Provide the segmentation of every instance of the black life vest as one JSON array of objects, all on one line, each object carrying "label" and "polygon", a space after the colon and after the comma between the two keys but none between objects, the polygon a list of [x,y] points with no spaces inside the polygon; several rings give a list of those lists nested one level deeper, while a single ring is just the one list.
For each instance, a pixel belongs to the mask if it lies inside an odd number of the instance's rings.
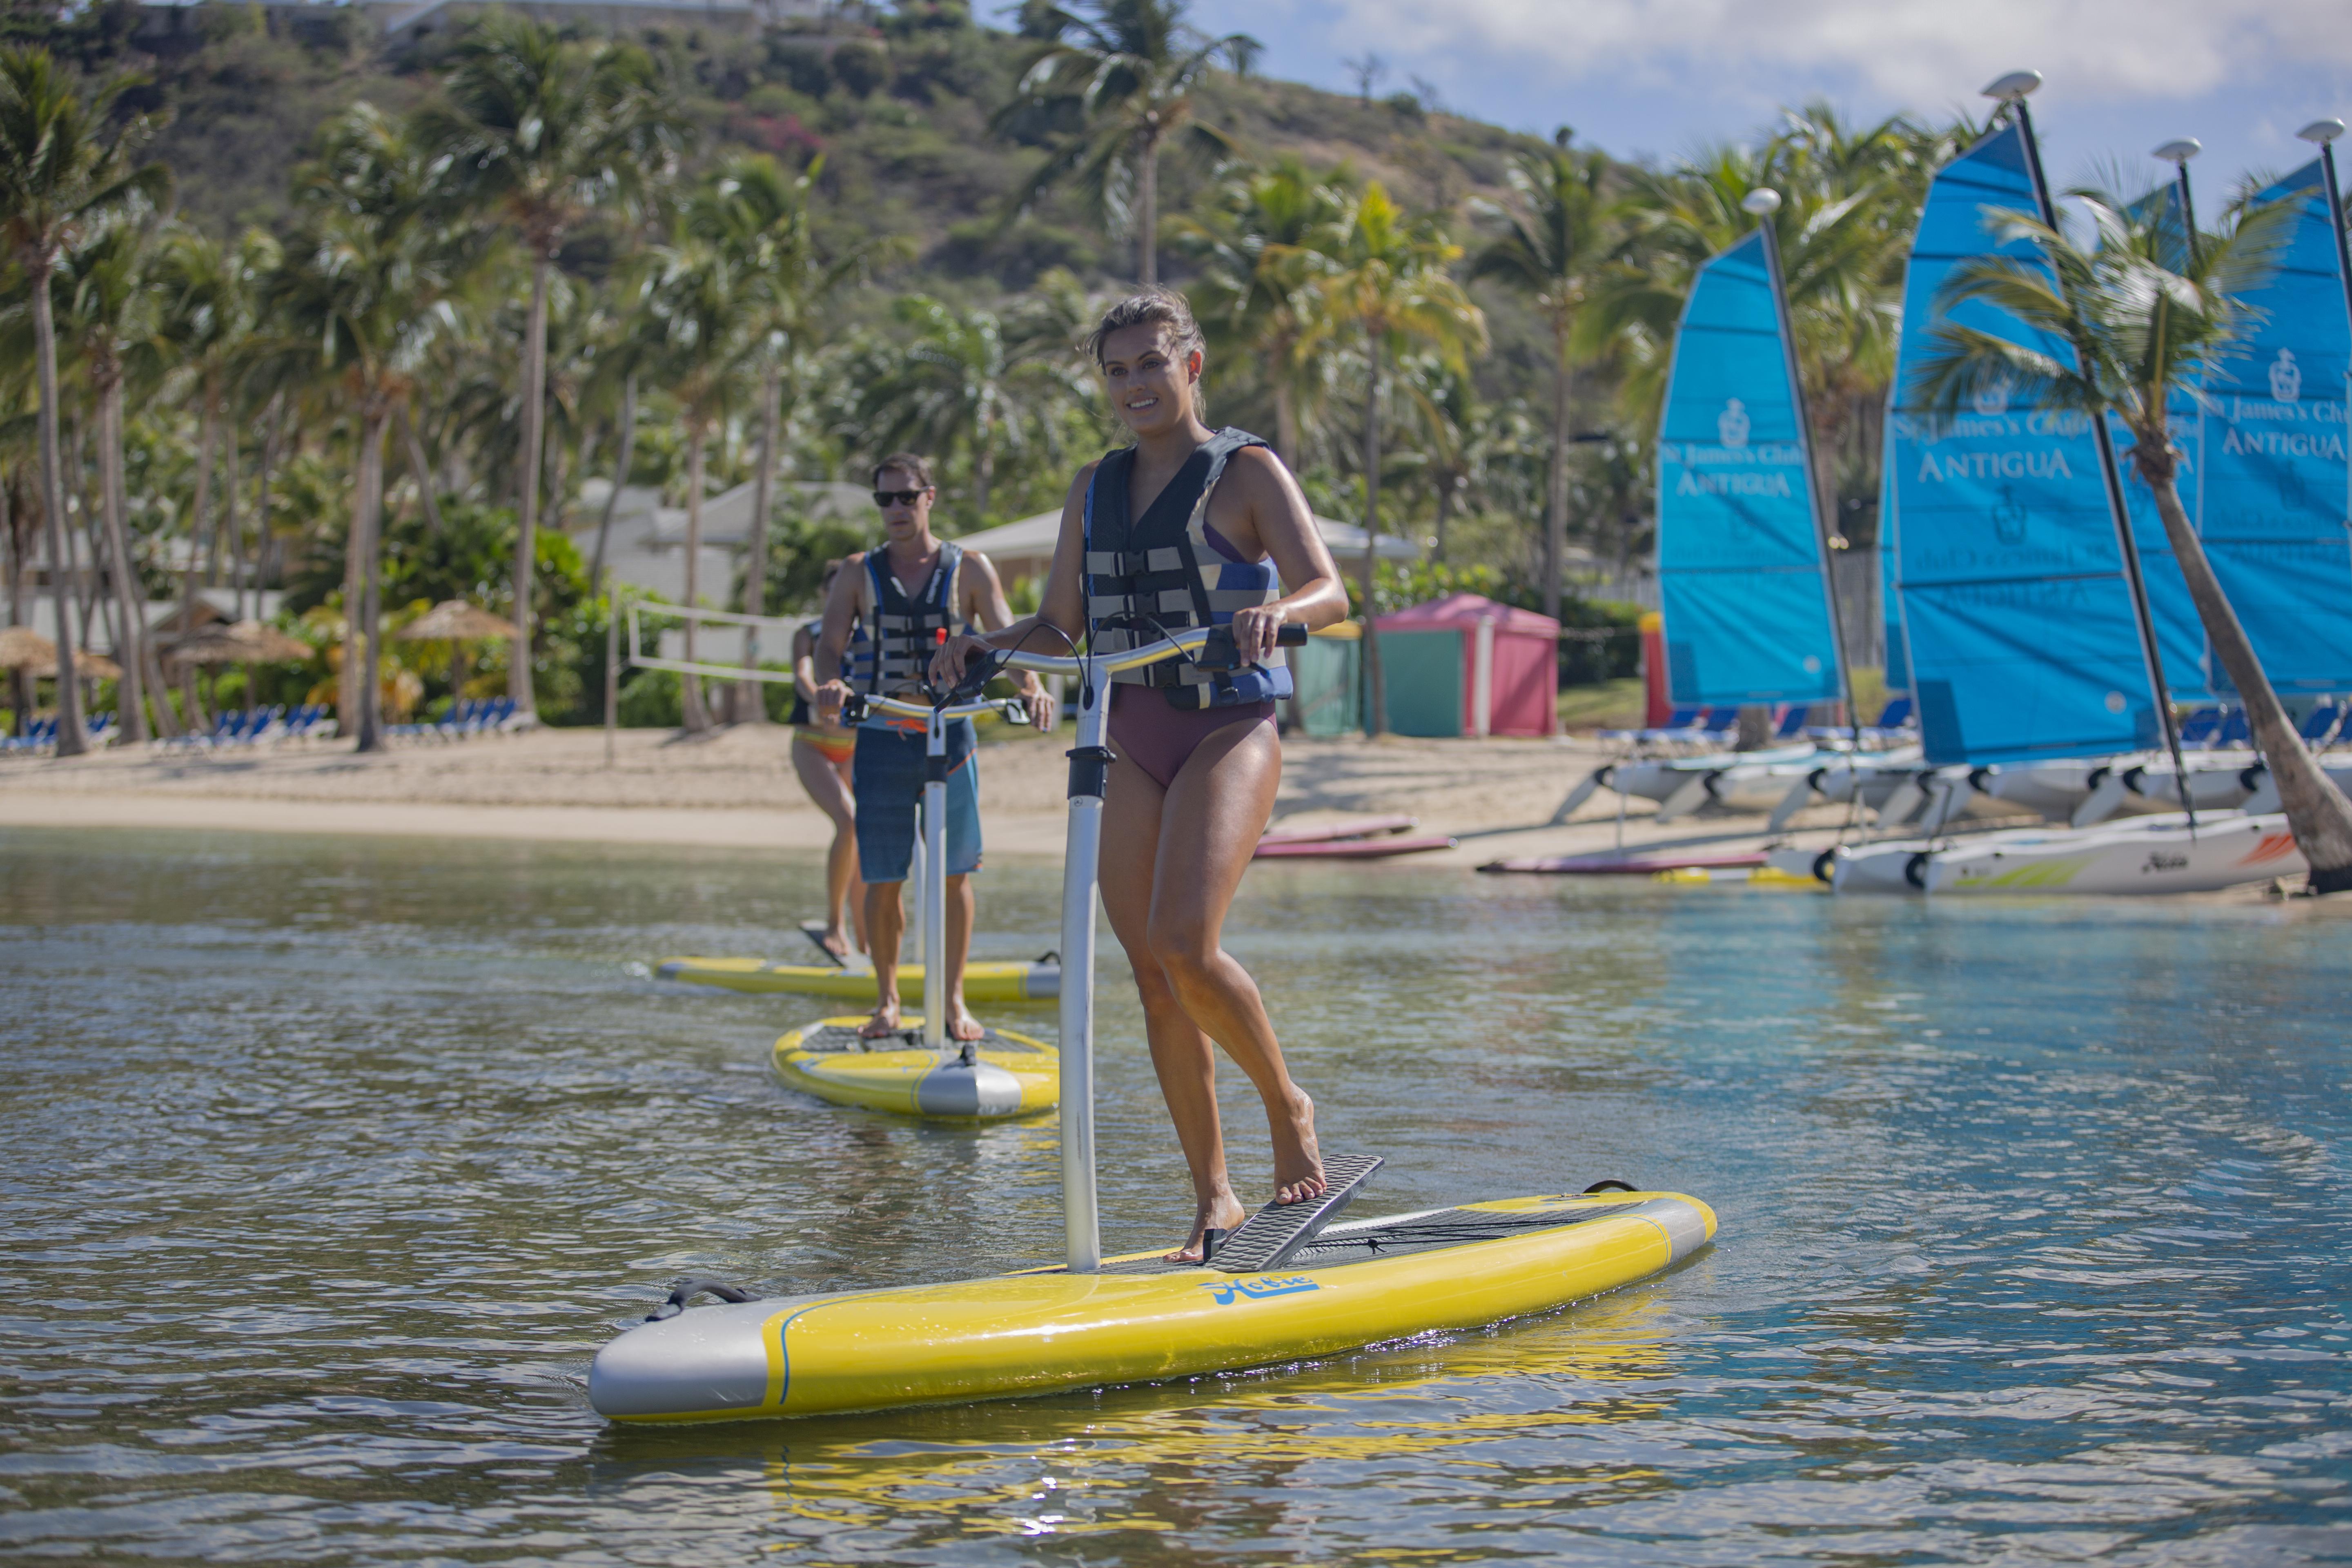
[{"label": "black life vest", "polygon": [[[1229,426],[1199,447],[1139,519],[1130,518],[1129,493],[1136,448],[1121,448],[1108,455],[1097,468],[1085,502],[1085,578],[1089,645],[1095,652],[1114,653],[1158,640],[1166,633],[1195,626],[1230,624],[1236,610],[1273,602],[1283,592],[1274,563],[1243,563],[1228,561],[1207,539],[1204,523],[1214,489],[1232,456],[1245,447],[1268,445],[1253,435]],[[1276,650],[1265,663],[1234,671],[1208,671],[1183,658],[1114,672],[1113,680],[1160,688],[1171,705],[1184,710],[1231,706],[1290,697],[1293,684],[1283,652]]]},{"label": "black life vest", "polygon": [[941,631],[952,637],[963,628],[956,617],[960,570],[964,552],[954,542],[941,542],[932,572],[918,594],[908,595],[888,564],[887,547],[869,551],[865,558],[871,603],[862,643],[853,643],[849,652],[851,687],[863,695],[897,695],[925,681]]}]

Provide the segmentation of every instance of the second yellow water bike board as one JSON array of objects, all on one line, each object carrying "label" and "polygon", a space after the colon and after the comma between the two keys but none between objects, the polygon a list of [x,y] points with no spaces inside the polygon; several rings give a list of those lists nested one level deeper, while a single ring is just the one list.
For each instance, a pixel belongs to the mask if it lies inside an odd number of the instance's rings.
[{"label": "second yellow water bike board", "polygon": [[[793,994],[869,1004],[877,999],[877,974],[870,963],[857,966],[772,963],[750,957],[681,957],[664,960],[655,973],[662,979],[756,994]],[[1036,961],[972,963],[966,966],[963,990],[967,1002],[976,1005],[1053,1000],[1060,994],[1061,966],[1050,953]],[[921,1004],[925,994],[922,964],[900,963],[898,973],[900,996],[910,1004]]]},{"label": "second yellow water bike board", "polygon": [[835,1104],[933,1119],[984,1121],[1013,1118],[1053,1110],[1058,1095],[1059,1057],[1053,1047],[1022,1034],[991,1028],[978,1043],[928,1045],[919,1029],[908,1029],[873,1039],[860,1037],[864,1017],[833,1018],[782,1037],[773,1047],[773,1069],[787,1086]]},{"label": "second yellow water bike board", "polygon": [[[1066,1261],[1058,1269],[875,1290],[756,1300],[742,1289],[701,1277],[682,1281],[650,1319],[605,1344],[590,1371],[591,1404],[610,1419],[644,1423],[789,1416],[1018,1395],[1265,1365],[1549,1310],[1655,1275],[1709,1243],[1717,1224],[1707,1205],[1675,1193],[1623,1191],[1483,1202],[1348,1224],[1332,1223],[1381,1162],[1325,1152],[1328,1192],[1309,1202],[1263,1208],[1228,1236],[1214,1234],[1204,1263],[1171,1266],[1156,1254],[1101,1257],[1093,1115],[1092,994],[1100,826],[1108,767],[1107,680],[1115,670],[1189,654],[1205,669],[1238,667],[1229,630],[1191,627],[1139,648],[1069,658],[1019,653],[1003,662],[1078,679],[1078,745],[1072,750],[1060,950],[1066,967],[1059,1010],[1059,1130]],[[806,1032],[795,1038],[793,1071],[850,1077],[856,1047],[814,1050]],[[1304,642],[1304,626],[1282,626],[1284,645]],[[969,686],[976,690],[993,668],[979,660]],[[942,1063],[903,1069],[916,1082]],[[692,1307],[707,1292],[727,1305]]]}]

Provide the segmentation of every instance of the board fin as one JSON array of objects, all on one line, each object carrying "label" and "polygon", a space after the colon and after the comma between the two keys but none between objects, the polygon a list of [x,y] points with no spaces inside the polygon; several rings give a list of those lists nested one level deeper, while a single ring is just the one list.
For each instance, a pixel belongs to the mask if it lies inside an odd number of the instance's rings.
[{"label": "board fin", "polygon": [[1320,1197],[1286,1205],[1268,1203],[1214,1245],[1207,1265],[1226,1273],[1255,1273],[1277,1268],[1309,1244],[1353,1200],[1385,1161],[1380,1157],[1333,1155],[1322,1159],[1328,1189]]}]

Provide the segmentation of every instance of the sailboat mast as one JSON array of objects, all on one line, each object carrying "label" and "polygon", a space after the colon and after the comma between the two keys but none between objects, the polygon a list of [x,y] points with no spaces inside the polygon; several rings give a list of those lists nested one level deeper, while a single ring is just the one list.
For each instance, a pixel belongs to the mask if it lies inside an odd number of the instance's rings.
[{"label": "sailboat mast", "polygon": [[[2103,415],[2092,417],[2092,430],[2121,553],[2156,709],[2168,751],[2175,763],[2178,794],[2193,837],[2197,825],[2178,727],[2172,710],[2139,555],[2130,524],[2108,422]],[[2021,93],[2007,100],[2021,135],[2031,179],[2042,222],[2053,230],[2058,226],[2029,110]]]},{"label": "sailboat mast", "polygon": [[[2347,316],[2352,316],[2352,237],[2347,237],[2347,224],[2332,148],[2333,141],[2344,132],[2341,121],[2323,121],[2304,128],[2297,135],[2319,144],[2326,204],[2336,245],[2339,280],[2346,297]],[[2352,516],[2352,463],[2347,463],[2347,516]],[[2352,366],[2347,366],[2345,405],[2348,412],[2352,410]],[[2352,435],[2352,411],[2347,413],[2347,435]]]},{"label": "sailboat mast", "polygon": [[1809,412],[1796,337],[1778,246],[1774,216],[1780,206],[1776,198],[1769,208],[1757,213],[1771,291],[1784,346],[1783,353],[1795,409],[1798,436],[1813,502],[1816,541],[1829,606],[1832,649],[1841,699],[1846,710],[1856,753],[1860,751],[1859,712],[1853,689],[1840,591],[1836,579],[1835,556],[1829,542],[1834,532],[1833,520],[1826,514],[1827,490],[1815,462]]}]

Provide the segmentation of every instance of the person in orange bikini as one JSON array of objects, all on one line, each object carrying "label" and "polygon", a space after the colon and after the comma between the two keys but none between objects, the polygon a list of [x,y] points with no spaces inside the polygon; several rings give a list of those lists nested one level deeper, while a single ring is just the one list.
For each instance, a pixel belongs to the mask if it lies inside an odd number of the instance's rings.
[{"label": "person in orange bikini", "polygon": [[1190,1238],[1171,1260],[1200,1261],[1204,1231],[1234,1228],[1247,1214],[1230,1182],[1216,1102],[1213,1042],[1246,1072],[1263,1102],[1273,1142],[1275,1201],[1286,1205],[1319,1197],[1328,1190],[1309,1098],[1291,1079],[1256,984],[1221,944],[1222,923],[1272,811],[1282,769],[1273,704],[1290,689],[1276,637],[1286,621],[1322,627],[1346,616],[1346,592],[1296,479],[1261,439],[1236,429],[1212,431],[1199,416],[1203,342],[1182,295],[1155,289],[1120,302],[1103,318],[1088,344],[1134,443],[1080,470],[1070,488],[1041,613],[999,632],[952,638],[934,662],[934,679],[960,680],[966,659],[992,649],[1059,651],[1062,639],[1085,637],[1097,653],[1140,646],[1189,625],[1230,625],[1244,668],[1226,674],[1174,660],[1115,675],[1108,731],[1114,751],[1101,833],[1100,884],[1105,909],[1135,973],[1153,1063],[1191,1172],[1197,1208]]},{"label": "person in orange bikini", "polygon": [[[794,772],[813,802],[832,820],[835,829],[827,858],[827,902],[822,946],[839,962],[867,950],[863,883],[858,874],[856,837],[856,805],[850,770],[856,748],[856,731],[825,721],[814,706],[818,686],[814,658],[823,617],[804,623],[793,634],[794,699],[788,721],[793,729],[791,755]],[[846,562],[835,558],[824,566],[820,595],[828,594]]]}]

